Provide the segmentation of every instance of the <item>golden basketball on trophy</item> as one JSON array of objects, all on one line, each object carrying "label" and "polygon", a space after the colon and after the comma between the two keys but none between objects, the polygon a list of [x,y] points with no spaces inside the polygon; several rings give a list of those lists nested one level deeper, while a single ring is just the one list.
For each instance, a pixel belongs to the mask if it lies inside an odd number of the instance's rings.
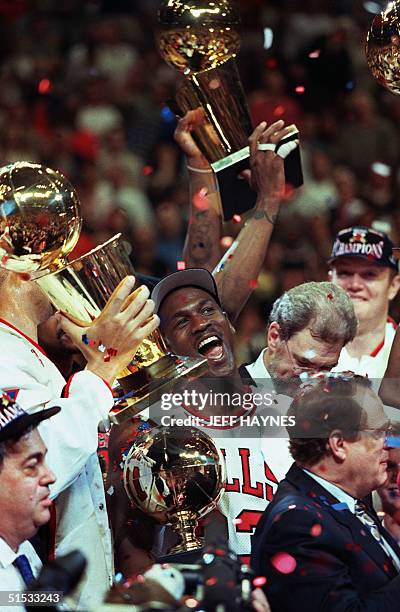
[{"label": "golden basketball on trophy", "polygon": [[[158,44],[160,52],[166,62],[181,72],[185,78],[173,102],[168,103],[178,116],[182,116],[188,111],[201,107],[205,114],[205,123],[192,133],[199,148],[211,164],[217,178],[226,220],[236,212],[244,212],[255,204],[255,195],[244,181],[238,179],[239,172],[248,167],[248,138],[252,131],[251,119],[235,59],[240,47],[239,25],[240,19],[232,4],[227,0],[187,0],[184,4],[178,0],[163,0],[159,10],[159,23]],[[234,198],[238,202],[234,210],[230,209]]]},{"label": "golden basketball on trophy", "polygon": [[396,0],[388,3],[385,9],[375,16],[367,36],[366,49],[367,62],[373,76],[379,83],[394,94],[400,94],[400,3]]},{"label": "golden basketball on trophy", "polygon": [[[78,259],[69,262],[67,257],[79,239],[81,224],[79,200],[73,187],[61,173],[41,165],[27,162],[17,162],[0,169],[0,203],[2,214],[0,218],[0,266],[15,272],[27,274],[40,285],[55,307],[83,327],[90,326],[99,315],[114,291],[126,276],[136,274],[119,234]],[[120,423],[142,411],[158,400],[161,394],[187,378],[191,379],[201,376],[208,371],[207,359],[175,356],[167,350],[160,334],[157,329],[143,341],[127,366],[117,377],[123,392],[123,399],[110,417],[113,422]]]},{"label": "golden basketball on trophy", "polygon": [[67,254],[72,251],[79,238],[81,226],[80,207],[78,197],[73,187],[61,173],[39,164],[21,161],[6,166],[0,169],[0,256],[1,266],[12,271],[33,275],[39,271],[57,268],[60,262],[65,263]]},{"label": "golden basketball on trophy", "polygon": [[225,460],[213,441],[207,434],[195,428],[177,427],[155,427],[135,441],[128,452],[124,464],[124,484],[126,492],[133,503],[145,513],[159,517],[164,516],[163,522],[170,524],[178,539],[177,544],[167,553],[174,554],[194,550],[203,547],[203,540],[196,535],[197,520],[215,508],[224,489],[225,479]]}]

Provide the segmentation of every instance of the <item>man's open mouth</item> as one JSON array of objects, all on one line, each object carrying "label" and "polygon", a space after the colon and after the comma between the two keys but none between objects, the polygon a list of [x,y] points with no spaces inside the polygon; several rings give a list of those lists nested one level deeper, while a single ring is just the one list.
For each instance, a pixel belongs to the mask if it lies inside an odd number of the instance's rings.
[{"label": "man's open mouth", "polygon": [[199,343],[197,349],[199,353],[208,359],[219,359],[223,356],[224,350],[222,340],[216,335],[214,334],[202,339]]}]

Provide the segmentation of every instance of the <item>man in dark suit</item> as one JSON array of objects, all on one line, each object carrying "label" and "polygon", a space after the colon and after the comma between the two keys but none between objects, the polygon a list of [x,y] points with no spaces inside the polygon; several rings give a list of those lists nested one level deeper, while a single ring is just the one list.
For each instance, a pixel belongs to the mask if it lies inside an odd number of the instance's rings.
[{"label": "man in dark suit", "polygon": [[259,522],[252,543],[252,565],[257,574],[266,576],[265,590],[274,612],[302,611],[307,612],[323,610],[328,612],[361,611],[394,611],[400,609],[400,550],[395,541],[381,525],[376,514],[366,499],[373,490],[385,483],[388,454],[385,440],[389,426],[382,403],[363,378],[330,375],[298,393],[287,413],[296,417],[296,424],[289,430],[291,455],[295,461]]}]

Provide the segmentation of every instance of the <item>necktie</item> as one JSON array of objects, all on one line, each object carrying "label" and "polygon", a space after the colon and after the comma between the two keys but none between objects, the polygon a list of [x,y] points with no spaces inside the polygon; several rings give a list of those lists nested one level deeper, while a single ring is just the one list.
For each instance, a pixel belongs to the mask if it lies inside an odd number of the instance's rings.
[{"label": "necktie", "polygon": [[373,518],[368,513],[365,506],[361,501],[357,501],[355,508],[355,514],[381,546],[386,554],[392,561],[397,570],[400,571],[400,564],[399,560],[395,557],[388,544],[382,536]]},{"label": "necktie", "polygon": [[14,560],[13,564],[19,571],[24,581],[27,586],[33,581],[34,577],[28,558],[24,555],[20,555]]}]

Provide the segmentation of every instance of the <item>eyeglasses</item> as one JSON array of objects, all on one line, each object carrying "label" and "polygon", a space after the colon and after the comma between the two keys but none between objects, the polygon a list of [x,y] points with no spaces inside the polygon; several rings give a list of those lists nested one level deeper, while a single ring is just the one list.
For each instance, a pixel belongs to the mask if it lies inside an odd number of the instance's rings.
[{"label": "eyeglasses", "polygon": [[394,436],[394,431],[392,426],[393,425],[389,424],[385,426],[380,428],[366,428],[362,429],[362,433],[365,433],[371,437],[376,440],[385,439],[385,445],[390,446],[391,441],[397,439],[400,443],[400,438]]}]

